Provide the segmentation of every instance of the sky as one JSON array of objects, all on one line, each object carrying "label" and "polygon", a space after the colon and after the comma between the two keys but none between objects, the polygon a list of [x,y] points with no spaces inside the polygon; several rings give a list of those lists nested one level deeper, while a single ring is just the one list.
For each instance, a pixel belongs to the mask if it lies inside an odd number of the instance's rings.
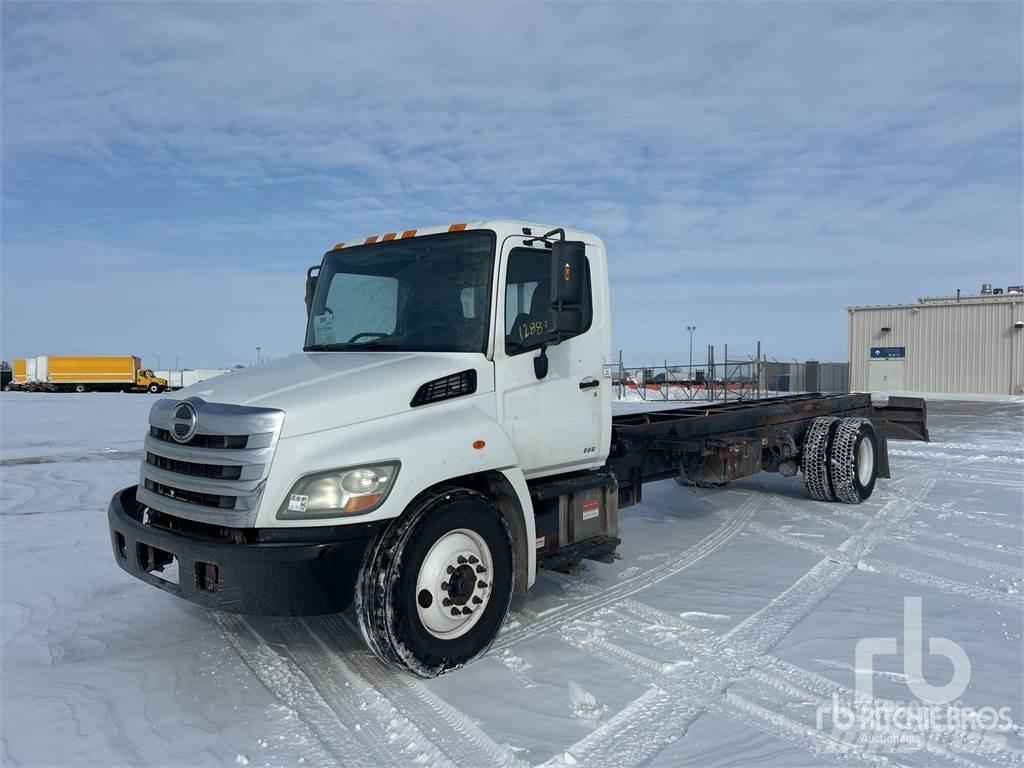
[{"label": "sky", "polygon": [[1022,8],[1019,2],[573,4],[21,3],[0,4],[2,200],[0,354],[4,359],[33,354],[137,354],[151,367],[213,367],[299,351],[305,330],[304,273],[333,243],[377,233],[484,218],[514,218],[592,230],[607,242],[612,284],[613,354],[632,364],[687,361],[690,324],[697,360],[710,344],[752,354],[759,339],[770,358],[847,360],[847,306],[893,302],[1024,282],[1024,199],[1022,195]]}]

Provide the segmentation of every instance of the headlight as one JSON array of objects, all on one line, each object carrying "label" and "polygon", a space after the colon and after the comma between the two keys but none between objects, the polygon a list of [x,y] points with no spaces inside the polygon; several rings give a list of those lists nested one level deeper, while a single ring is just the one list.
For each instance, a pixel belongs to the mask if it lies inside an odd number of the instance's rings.
[{"label": "headlight", "polygon": [[400,466],[398,461],[359,467],[343,468],[305,475],[296,482],[278,511],[277,519],[305,519],[352,514],[365,514],[377,508],[383,502],[394,482]]}]

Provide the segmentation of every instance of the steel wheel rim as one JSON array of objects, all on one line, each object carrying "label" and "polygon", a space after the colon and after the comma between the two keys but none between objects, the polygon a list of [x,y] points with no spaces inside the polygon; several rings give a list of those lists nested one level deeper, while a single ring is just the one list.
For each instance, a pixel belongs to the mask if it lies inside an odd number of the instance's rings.
[{"label": "steel wheel rim", "polygon": [[428,633],[439,639],[449,640],[457,638],[470,631],[479,621],[489,603],[492,590],[493,561],[489,547],[480,535],[468,529],[460,528],[445,533],[431,547],[421,564],[417,578],[415,600],[419,619]]},{"label": "steel wheel rim", "polygon": [[861,441],[858,447],[857,456],[857,474],[858,480],[861,486],[867,486],[873,477],[875,457],[873,442],[865,436]]}]

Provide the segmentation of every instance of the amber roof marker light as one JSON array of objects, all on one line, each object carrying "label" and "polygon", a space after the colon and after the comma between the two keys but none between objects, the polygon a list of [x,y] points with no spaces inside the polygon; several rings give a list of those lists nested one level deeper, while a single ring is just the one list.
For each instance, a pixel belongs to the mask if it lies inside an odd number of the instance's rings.
[{"label": "amber roof marker light", "polygon": [[466,229],[466,224],[464,223],[451,224],[448,230],[450,232],[455,232],[462,231]]}]

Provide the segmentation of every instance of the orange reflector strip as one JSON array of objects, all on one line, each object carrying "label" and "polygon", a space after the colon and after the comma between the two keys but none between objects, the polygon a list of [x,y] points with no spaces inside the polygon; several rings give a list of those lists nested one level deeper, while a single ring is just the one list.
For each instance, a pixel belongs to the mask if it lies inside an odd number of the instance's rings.
[{"label": "orange reflector strip", "polygon": [[343,509],[343,512],[348,513],[358,512],[371,507],[379,501],[382,495],[378,494],[366,495],[368,496],[354,497],[350,498]]},{"label": "orange reflector strip", "polygon": [[381,241],[384,242],[394,240],[396,237],[396,233],[392,232],[393,233],[387,233],[382,236]]},{"label": "orange reflector strip", "polygon": [[402,233],[402,238],[410,238],[415,236],[417,231],[416,229],[410,229],[412,230],[407,230]]},{"label": "orange reflector strip", "polygon": [[458,223],[456,224],[452,224],[449,228],[449,232],[463,231],[466,227],[466,223]]},{"label": "orange reflector strip", "polygon": [[343,248],[345,244],[344,242],[338,242],[340,243],[336,243],[333,247],[332,250],[339,250]]},{"label": "orange reflector strip", "polygon": [[487,443],[483,440],[475,440],[472,445],[474,449],[479,450],[484,448]]},{"label": "orange reflector strip", "polygon": [[377,242],[377,237],[375,234],[374,236],[370,236],[365,239],[364,244],[371,244]]}]

